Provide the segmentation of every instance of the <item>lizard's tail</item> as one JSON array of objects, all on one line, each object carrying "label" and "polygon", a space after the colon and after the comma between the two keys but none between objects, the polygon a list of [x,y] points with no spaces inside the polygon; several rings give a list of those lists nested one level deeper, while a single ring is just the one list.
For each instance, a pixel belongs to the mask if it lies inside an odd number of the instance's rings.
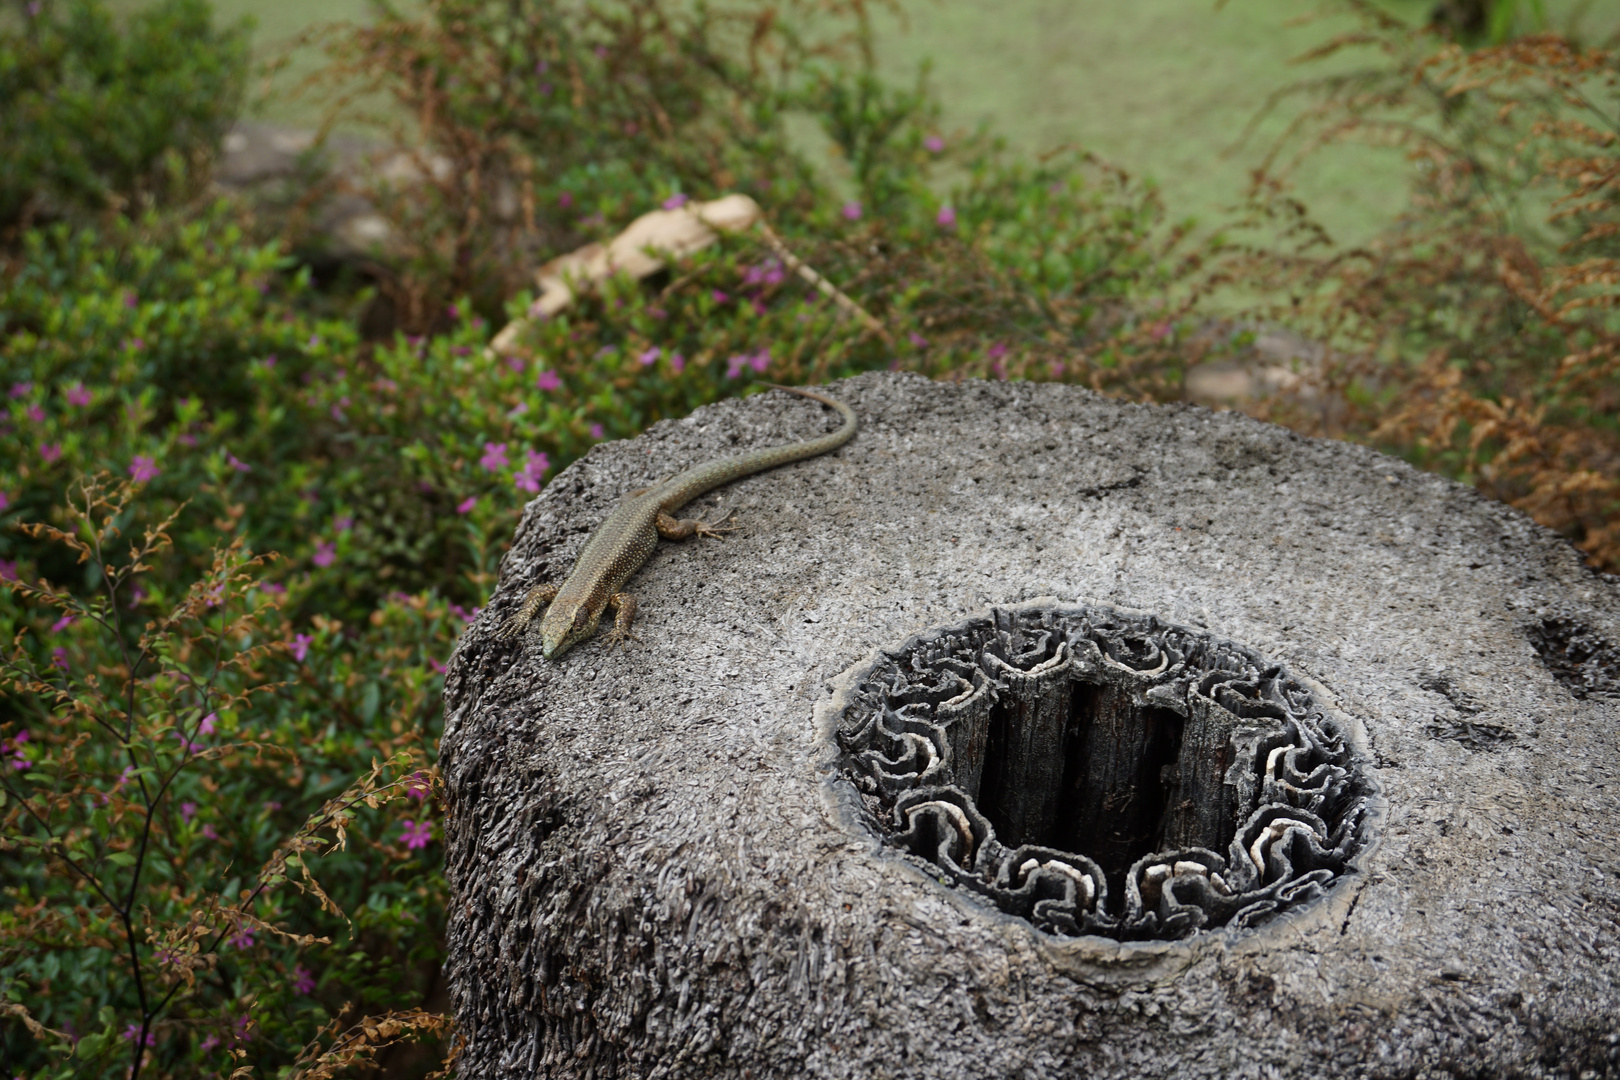
[{"label": "lizard's tail", "polygon": [[855,434],[858,428],[858,421],[852,409],[842,402],[814,391],[785,385],[760,381],[757,385],[778,389],[825,404],[839,413],[843,420],[841,427],[825,436],[800,444],[806,451],[793,460],[799,460],[831,451],[849,441]]}]

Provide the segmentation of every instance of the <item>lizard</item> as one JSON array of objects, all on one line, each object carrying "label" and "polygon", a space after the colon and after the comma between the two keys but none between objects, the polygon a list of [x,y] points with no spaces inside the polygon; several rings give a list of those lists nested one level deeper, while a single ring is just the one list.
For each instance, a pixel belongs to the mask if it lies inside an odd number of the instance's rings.
[{"label": "lizard", "polygon": [[540,622],[541,651],[545,660],[554,660],[595,631],[605,610],[612,607],[615,617],[609,645],[628,641],[637,606],[634,596],[622,590],[628,580],[656,550],[658,539],[683,540],[695,535],[716,537],[733,529],[721,527],[731,513],[714,522],[673,517],[683,505],[728,482],[835,450],[856,435],[857,417],[847,404],[808,390],[765,383],[769,386],[823,403],[839,412],[844,422],[838,430],[810,440],[754,450],[696,465],[653,485],[626,493],[587,541],[572,570],[560,586],[550,582],[530,588],[516,612],[503,624],[499,635],[508,639],[526,631],[543,605],[548,605]]}]

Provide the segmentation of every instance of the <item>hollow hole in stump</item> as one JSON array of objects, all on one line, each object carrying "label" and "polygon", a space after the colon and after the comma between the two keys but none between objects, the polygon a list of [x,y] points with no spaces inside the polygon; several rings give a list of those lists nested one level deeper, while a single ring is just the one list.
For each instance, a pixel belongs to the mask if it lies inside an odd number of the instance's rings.
[{"label": "hollow hole in stump", "polygon": [[1240,645],[1141,613],[1097,606],[999,609],[988,617],[919,634],[855,675],[838,729],[841,774],[860,791],[864,807],[891,843],[941,876],[1053,934],[1173,939],[1221,924],[1246,926],[1323,895],[1368,841],[1367,807],[1375,782],[1337,720],[1301,681]]}]

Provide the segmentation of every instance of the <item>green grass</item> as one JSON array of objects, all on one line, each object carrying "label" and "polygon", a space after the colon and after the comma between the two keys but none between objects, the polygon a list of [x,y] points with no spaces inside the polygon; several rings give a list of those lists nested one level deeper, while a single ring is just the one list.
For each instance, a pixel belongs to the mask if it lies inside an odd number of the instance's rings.
[{"label": "green grass", "polygon": [[[1343,19],[1301,20],[1312,8],[1295,0],[1231,0],[1219,9],[1213,0],[1000,0],[907,0],[904,20],[880,13],[877,21],[878,53],[884,74],[909,84],[923,60],[932,60],[931,81],[943,102],[948,129],[969,130],[983,122],[1021,152],[1036,153],[1073,142],[1159,184],[1172,214],[1211,223],[1242,197],[1249,175],[1291,115],[1286,105],[1243,141],[1239,138],[1270,95],[1301,79],[1333,71],[1327,63],[1296,65],[1291,60],[1351,24]],[[1404,165],[1397,152],[1342,146],[1315,156],[1296,175],[1297,189],[1335,238],[1348,243],[1364,240],[1392,219],[1405,202]],[[289,0],[274,6],[251,0],[215,0],[221,19],[252,15],[257,21],[256,47],[261,60],[280,50],[301,31],[320,21],[365,19],[367,0]],[[318,102],[286,93],[313,65],[313,57],[303,54],[276,81],[257,114],[272,121],[312,125],[319,117]],[[1581,28],[1591,37],[1620,30],[1620,13],[1588,13]],[[1385,8],[1415,22],[1429,9],[1431,0],[1386,0]],[[1564,26],[1580,0],[1553,0],[1547,5],[1553,25]],[[1359,60],[1348,57],[1336,62],[1340,69]]]}]

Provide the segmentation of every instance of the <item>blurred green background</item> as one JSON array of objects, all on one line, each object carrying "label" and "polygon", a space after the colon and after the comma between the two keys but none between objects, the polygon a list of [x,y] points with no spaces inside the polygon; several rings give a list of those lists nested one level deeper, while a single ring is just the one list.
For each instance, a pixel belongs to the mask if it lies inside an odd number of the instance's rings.
[{"label": "blurred green background", "polygon": [[[1292,84],[1344,71],[1362,62],[1354,53],[1301,67],[1294,59],[1353,26],[1350,20],[1296,0],[1001,0],[993,5],[965,0],[911,0],[890,8],[874,6],[875,47],[881,73],[896,84],[910,84],[925,61],[950,129],[969,130],[982,123],[1020,152],[1036,154],[1074,143],[1160,185],[1171,214],[1207,221],[1241,199],[1251,171],[1286,128],[1291,111],[1286,102],[1256,124],[1269,99]],[[1312,157],[1295,176],[1298,192],[1337,241],[1361,243],[1391,221],[1405,203],[1404,168],[1398,152],[1364,147],[1334,147]],[[215,7],[221,25],[249,15],[256,21],[255,54],[259,62],[286,53],[301,33],[322,21],[367,19],[370,0],[288,0],[272,6],[249,0],[217,0]],[[321,117],[316,100],[289,92],[318,64],[313,49],[293,49],[290,64],[272,80],[257,81],[255,115],[270,122],[313,126]],[[1620,5],[1581,0],[1549,0],[1543,5],[1548,26],[1594,42],[1620,30]],[[1434,6],[1433,0],[1383,0],[1377,7],[1408,22],[1422,23]]]}]

